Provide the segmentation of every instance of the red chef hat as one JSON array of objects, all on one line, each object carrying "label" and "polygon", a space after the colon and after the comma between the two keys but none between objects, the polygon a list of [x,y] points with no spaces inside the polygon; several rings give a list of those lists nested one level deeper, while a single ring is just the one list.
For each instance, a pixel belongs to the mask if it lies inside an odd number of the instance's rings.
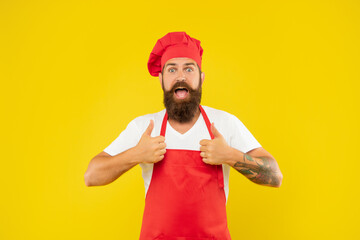
[{"label": "red chef hat", "polygon": [[185,57],[193,59],[197,63],[201,70],[201,63],[203,50],[200,45],[200,41],[196,39],[192,38],[184,32],[170,32],[158,40],[155,45],[150,55],[148,62],[148,70],[152,76],[158,76],[162,69],[165,63],[170,59],[178,57]]}]

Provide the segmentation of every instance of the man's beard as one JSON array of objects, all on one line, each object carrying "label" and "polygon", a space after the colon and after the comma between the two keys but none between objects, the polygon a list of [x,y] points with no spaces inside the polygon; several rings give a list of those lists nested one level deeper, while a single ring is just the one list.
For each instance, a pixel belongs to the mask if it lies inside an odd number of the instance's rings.
[{"label": "man's beard", "polygon": [[[178,82],[173,86],[171,90],[167,91],[164,90],[164,86],[163,84],[164,98],[164,105],[167,111],[169,119],[172,119],[181,123],[190,122],[199,108],[202,92],[201,80],[199,77],[199,86],[197,89],[193,89],[185,82]],[[188,96],[184,99],[175,99],[174,93],[176,88],[185,87],[188,91]]]}]

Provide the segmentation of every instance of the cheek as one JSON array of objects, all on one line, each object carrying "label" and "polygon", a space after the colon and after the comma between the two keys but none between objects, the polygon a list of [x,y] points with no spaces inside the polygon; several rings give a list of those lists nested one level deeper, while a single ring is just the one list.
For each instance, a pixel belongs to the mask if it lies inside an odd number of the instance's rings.
[{"label": "cheek", "polygon": [[164,86],[167,91],[169,91],[171,88],[171,84],[168,82],[164,82]]},{"label": "cheek", "polygon": [[194,80],[191,85],[192,89],[198,89],[199,88],[199,84],[200,84],[198,80]]},{"label": "cheek", "polygon": [[172,89],[171,88],[175,85],[177,81],[176,82],[176,78],[169,76],[167,76],[165,80],[163,82],[165,89],[166,90],[168,91]]},{"label": "cheek", "polygon": [[165,82],[167,81],[163,82],[163,87],[165,91],[170,91],[172,86],[171,83],[172,82]]}]

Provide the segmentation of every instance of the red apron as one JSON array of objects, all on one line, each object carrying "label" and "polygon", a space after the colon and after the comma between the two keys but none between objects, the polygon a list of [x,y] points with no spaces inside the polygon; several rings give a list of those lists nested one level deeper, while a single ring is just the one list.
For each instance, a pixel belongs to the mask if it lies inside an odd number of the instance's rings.
[{"label": "red apron", "polygon": [[[209,239],[214,240],[230,240],[231,238],[227,225],[226,206],[226,198],[224,190],[223,172],[221,165],[210,165],[203,162],[199,151],[193,150],[167,149],[162,161],[154,164],[151,182],[146,195],[145,206],[140,236],[140,240],[205,240]],[[214,137],[211,131],[211,124],[206,114],[201,105],[199,106],[212,140]],[[161,128],[161,135],[165,137],[168,116],[166,111]]]}]

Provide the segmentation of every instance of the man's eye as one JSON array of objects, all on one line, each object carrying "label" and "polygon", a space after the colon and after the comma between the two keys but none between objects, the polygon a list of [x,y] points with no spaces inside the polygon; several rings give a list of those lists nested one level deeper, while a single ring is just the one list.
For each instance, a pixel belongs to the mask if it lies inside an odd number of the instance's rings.
[{"label": "man's eye", "polygon": [[169,72],[175,72],[175,69],[171,68],[173,69],[169,69]]},{"label": "man's eye", "polygon": [[193,71],[192,68],[187,68],[186,71],[189,72]]}]

